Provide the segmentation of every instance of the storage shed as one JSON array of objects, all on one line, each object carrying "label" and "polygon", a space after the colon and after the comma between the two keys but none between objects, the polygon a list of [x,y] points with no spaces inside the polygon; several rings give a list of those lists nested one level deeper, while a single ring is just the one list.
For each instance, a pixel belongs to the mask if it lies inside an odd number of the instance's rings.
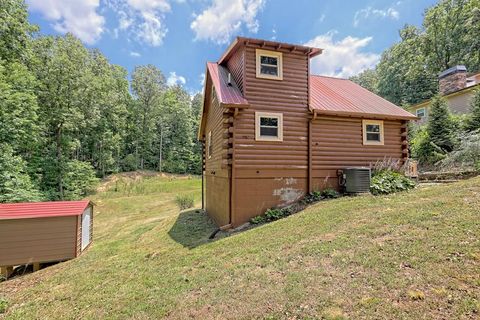
[{"label": "storage shed", "polygon": [[40,263],[63,261],[77,257],[89,246],[92,240],[93,220],[93,204],[87,200],[80,201],[67,201],[24,203],[0,204],[0,266],[5,277],[9,276],[16,265],[34,264],[34,269],[38,269]]}]

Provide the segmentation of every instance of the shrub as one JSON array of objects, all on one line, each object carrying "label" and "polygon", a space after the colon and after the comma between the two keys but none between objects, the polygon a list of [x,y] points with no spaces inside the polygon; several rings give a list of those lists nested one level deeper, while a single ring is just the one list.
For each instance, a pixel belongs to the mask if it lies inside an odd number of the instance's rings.
[{"label": "shrub", "polygon": [[321,200],[322,198],[321,192],[319,191],[314,191],[310,193],[309,193],[304,197],[302,201],[304,204],[308,204],[316,202]]},{"label": "shrub", "polygon": [[284,217],[284,214],[283,214],[281,209],[275,208],[271,208],[273,209],[268,209],[265,213],[265,219],[268,221],[274,221]]},{"label": "shrub", "polygon": [[73,160],[65,164],[65,171],[66,173],[63,181],[64,195],[64,200],[73,200],[80,199],[90,193],[94,191],[96,186],[99,181],[95,174],[95,170],[90,163],[76,160]]},{"label": "shrub", "polygon": [[254,217],[250,219],[250,222],[253,224],[260,224],[266,222],[265,217],[263,215],[259,215],[259,216]]},{"label": "shrub", "polygon": [[177,195],[175,199],[175,201],[180,210],[184,210],[190,208],[192,208],[194,205],[194,199],[193,195],[190,195],[185,194],[181,195]]},{"label": "shrub", "polygon": [[372,179],[371,184],[370,190],[372,194],[377,195],[384,194],[388,194],[411,189],[415,187],[415,182],[409,178],[400,173],[390,170],[385,170],[383,171],[374,172]]},{"label": "shrub", "polygon": [[445,157],[440,163],[441,167],[445,169],[459,168],[464,170],[467,169],[472,169],[480,172],[480,131],[466,134],[462,137],[460,144],[456,149]]},{"label": "shrub", "polygon": [[0,298],[0,314],[2,314],[6,312],[7,310],[8,304],[7,300],[3,299],[5,298]]},{"label": "shrub", "polygon": [[326,199],[332,199],[337,198],[339,197],[339,193],[335,190],[330,188],[327,188],[321,192],[321,196]]}]

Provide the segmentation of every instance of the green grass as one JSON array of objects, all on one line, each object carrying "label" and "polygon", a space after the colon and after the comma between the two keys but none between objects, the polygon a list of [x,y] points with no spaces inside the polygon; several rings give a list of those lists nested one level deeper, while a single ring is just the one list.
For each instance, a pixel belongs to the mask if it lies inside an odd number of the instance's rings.
[{"label": "green grass", "polygon": [[428,187],[400,194],[380,197],[366,196],[336,199],[320,203],[290,217],[214,241],[207,239],[215,227],[204,214],[193,209],[180,212],[174,203],[176,194],[191,194],[200,203],[200,180],[151,177],[135,182],[135,191],[126,192],[110,183],[109,189],[92,198],[96,205],[94,245],[79,258],[0,284],[0,293],[8,302],[7,319],[57,318],[68,319],[182,319],[186,318],[215,319],[241,318],[276,319],[478,319],[480,314],[480,177],[453,184]]}]

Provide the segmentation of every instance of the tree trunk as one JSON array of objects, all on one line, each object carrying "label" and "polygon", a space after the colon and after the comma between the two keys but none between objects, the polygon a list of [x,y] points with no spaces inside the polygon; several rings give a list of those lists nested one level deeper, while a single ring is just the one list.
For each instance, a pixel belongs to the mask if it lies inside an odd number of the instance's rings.
[{"label": "tree trunk", "polygon": [[160,131],[160,140],[159,157],[159,172],[162,172],[162,157],[163,141],[163,128],[161,128]]}]

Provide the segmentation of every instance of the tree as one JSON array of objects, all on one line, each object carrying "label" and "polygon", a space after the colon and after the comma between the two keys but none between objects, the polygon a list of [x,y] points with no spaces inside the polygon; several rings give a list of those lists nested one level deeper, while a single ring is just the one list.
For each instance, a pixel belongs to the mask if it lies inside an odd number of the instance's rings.
[{"label": "tree", "polygon": [[48,189],[51,196],[60,199],[64,199],[64,178],[66,174],[66,166],[70,155],[80,146],[78,135],[86,126],[88,106],[84,101],[91,77],[88,66],[89,53],[80,41],[71,34],[61,37],[43,37],[36,40],[33,47],[35,56],[31,64],[39,83],[36,92],[39,104],[39,117],[45,127],[47,137],[39,155],[42,160],[41,164],[43,173],[42,182],[43,188]]},{"label": "tree", "polygon": [[432,72],[437,73],[459,64],[465,64],[469,70],[477,70],[480,66],[479,62],[480,56],[480,51],[471,49],[478,49],[478,31],[480,31],[478,24],[479,16],[480,1],[476,0],[443,0],[436,5],[426,10],[423,24],[425,31],[424,55],[426,56],[428,65]]},{"label": "tree", "polygon": [[424,40],[424,36],[420,30],[416,27],[406,25],[400,32],[401,41],[385,51],[382,55],[381,59],[377,67],[378,85],[378,92],[381,96],[398,105],[409,104],[414,104],[430,98],[437,92],[438,86],[437,76],[428,70],[426,64],[425,56],[421,54],[421,50]]},{"label": "tree", "polygon": [[470,107],[471,113],[470,117],[467,122],[467,130],[470,131],[480,130],[480,89],[477,88],[474,92],[474,95],[470,103]]},{"label": "tree", "polygon": [[146,164],[145,162],[154,158],[153,148],[153,144],[156,134],[155,130],[158,123],[157,118],[159,114],[161,100],[166,88],[166,81],[164,76],[159,69],[152,65],[136,67],[132,75],[132,81],[131,86],[136,102],[130,105],[133,107],[131,111],[135,116],[134,120],[139,129],[139,133],[135,133],[135,153],[139,158],[139,168],[144,169]]},{"label": "tree", "polygon": [[5,60],[8,62],[21,60],[24,61],[28,56],[28,46],[32,33],[36,31],[37,27],[29,23],[26,4],[21,0],[0,0],[0,59]]},{"label": "tree", "polygon": [[28,70],[25,66],[17,62],[8,63],[0,61],[0,143],[9,143],[15,152],[27,157],[38,141],[39,127],[37,112],[38,108],[36,95],[34,91],[36,83],[35,78]]},{"label": "tree", "polygon": [[13,148],[7,144],[0,144],[0,202],[15,202],[36,201],[40,201],[43,197],[39,190],[36,187],[31,180],[27,172],[27,166],[25,161],[19,156],[15,156]]},{"label": "tree", "polygon": [[364,88],[374,93],[378,93],[378,77],[376,69],[367,69],[365,70],[359,74],[350,78],[350,80],[358,84]]},{"label": "tree", "polygon": [[443,97],[437,95],[432,100],[429,117],[427,125],[427,131],[430,143],[432,143],[445,152],[450,152],[453,150],[456,143],[455,130],[455,123],[454,123],[448,107],[447,102]]}]

